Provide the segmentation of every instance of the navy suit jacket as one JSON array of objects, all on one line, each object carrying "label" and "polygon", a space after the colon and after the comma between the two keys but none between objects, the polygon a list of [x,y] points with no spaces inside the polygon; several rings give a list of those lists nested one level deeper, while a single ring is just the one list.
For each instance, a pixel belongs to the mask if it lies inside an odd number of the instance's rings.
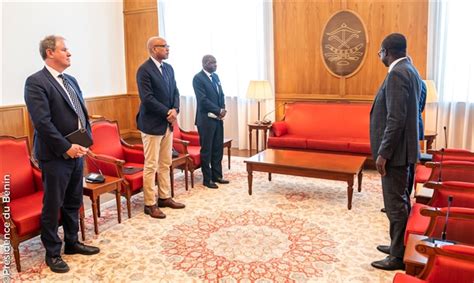
[{"label": "navy suit jacket", "polygon": [[217,81],[219,91],[218,93],[216,88],[210,79],[204,71],[201,71],[194,76],[193,81],[193,86],[197,101],[197,109],[195,123],[197,126],[201,126],[218,121],[218,120],[208,117],[209,111],[217,116],[220,116],[221,109],[225,109],[224,95],[220,81],[218,76],[214,73],[213,75]]},{"label": "navy suit jacket", "polygon": [[370,115],[370,138],[371,148],[374,160],[380,155],[386,159],[389,166],[402,166],[416,163],[419,157],[419,149],[418,136],[419,126],[418,122],[419,114],[419,101],[422,91],[423,83],[416,68],[407,60],[405,59],[396,64],[392,70],[387,75],[374,100]]},{"label": "navy suit jacket", "polygon": [[139,111],[136,118],[138,129],[144,133],[154,135],[164,135],[168,126],[173,129],[167,120],[168,111],[174,108],[179,113],[179,92],[177,88],[173,69],[171,65],[163,62],[163,70],[169,79],[169,84],[167,87],[166,82],[158,68],[151,58],[141,65],[138,70],[136,76],[140,100],[140,104]]},{"label": "navy suit jacket", "polygon": [[[71,143],[65,138],[65,136],[78,129],[78,117],[70,101],[69,97],[63,88],[45,67],[36,73],[28,77],[25,83],[24,98],[32,121],[35,129],[34,136],[34,150],[36,158],[44,161],[61,158],[66,151],[71,147]],[[83,100],[81,90],[75,78],[69,75],[64,74],[71,84],[77,94],[86,118],[89,116]],[[88,120],[86,127],[90,135],[90,126]]]}]

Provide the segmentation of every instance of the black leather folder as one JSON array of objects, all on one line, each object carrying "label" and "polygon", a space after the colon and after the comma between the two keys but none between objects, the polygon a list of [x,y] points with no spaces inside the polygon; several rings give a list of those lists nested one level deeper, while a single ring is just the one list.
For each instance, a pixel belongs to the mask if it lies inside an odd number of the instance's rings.
[{"label": "black leather folder", "polygon": [[79,129],[65,136],[66,139],[73,144],[78,144],[84,147],[90,147],[93,143],[91,136],[89,134],[86,129]]}]

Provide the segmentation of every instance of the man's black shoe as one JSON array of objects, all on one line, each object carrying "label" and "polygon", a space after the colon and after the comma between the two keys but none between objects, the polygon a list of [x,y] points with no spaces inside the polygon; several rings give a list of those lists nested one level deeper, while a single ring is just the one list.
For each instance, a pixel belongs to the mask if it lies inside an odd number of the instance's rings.
[{"label": "man's black shoe", "polygon": [[222,178],[219,178],[213,181],[216,183],[225,184],[229,184],[229,181]]},{"label": "man's black shoe", "polygon": [[61,257],[62,256],[50,257],[46,256],[45,259],[45,261],[47,265],[51,270],[52,272],[59,273],[65,273],[69,271],[70,269],[66,262],[63,261]]},{"label": "man's black shoe", "polygon": [[76,244],[70,245],[66,244],[65,246],[64,253],[69,255],[73,254],[92,255],[96,254],[100,252],[100,249],[96,247],[92,246],[85,245],[79,242],[74,243]]},{"label": "man's black shoe", "polygon": [[386,213],[386,209],[385,208],[381,208],[381,210],[380,211],[384,213]]},{"label": "man's black shoe", "polygon": [[212,182],[204,182],[203,185],[209,188],[213,189],[217,189],[218,187],[216,183]]},{"label": "man's black shoe", "polygon": [[386,254],[390,254],[390,246],[386,245],[378,245],[377,248],[377,250],[381,252]]},{"label": "man's black shoe", "polygon": [[379,269],[386,270],[404,270],[405,268],[405,264],[404,264],[402,259],[400,258],[395,257],[391,256],[388,256],[384,259],[379,261],[375,261],[371,263],[372,266]]}]

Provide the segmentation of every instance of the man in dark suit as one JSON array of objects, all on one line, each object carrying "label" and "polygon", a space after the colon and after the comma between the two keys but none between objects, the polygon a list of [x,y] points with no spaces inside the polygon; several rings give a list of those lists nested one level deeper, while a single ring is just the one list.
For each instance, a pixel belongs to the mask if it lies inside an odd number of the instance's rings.
[{"label": "man in dark suit", "polygon": [[40,42],[40,53],[46,65],[43,69],[28,77],[25,84],[25,99],[28,110],[35,129],[34,134],[34,152],[41,168],[44,192],[41,220],[41,239],[46,250],[45,261],[52,271],[61,273],[69,271],[69,267],[62,259],[60,255],[62,243],[58,235],[58,216],[60,212],[64,230],[65,254],[79,254],[90,255],[99,253],[99,248],[85,245],[78,241],[78,217],[83,198],[83,157],[89,149],[81,145],[69,142],[65,136],[79,129],[85,129],[90,137],[90,126],[87,119],[87,112],[78,83],[73,77],[62,72],[70,66],[70,53],[65,43],[65,39],[59,36],[48,36]]},{"label": "man in dark suit", "polygon": [[390,235],[391,241],[390,245],[378,245],[377,250],[390,255],[383,260],[372,262],[372,266],[380,269],[389,270],[403,269],[404,241],[404,234],[408,217],[410,204],[406,194],[407,186],[408,165],[416,163],[419,157],[418,128],[418,101],[422,88],[422,82],[417,70],[406,57],[407,42],[402,34],[395,33],[389,35],[383,40],[379,54],[381,60],[388,69],[388,73],[374,100],[370,116],[370,136],[371,148],[377,171],[382,175],[382,186],[384,205],[390,224]]},{"label": "man in dark suit", "polygon": [[205,55],[202,60],[203,70],[195,75],[193,79],[193,86],[197,101],[197,110],[195,122],[198,128],[201,148],[200,152],[201,158],[201,168],[203,175],[203,185],[214,190],[219,186],[215,183],[228,184],[228,180],[223,179],[222,169],[223,147],[223,119],[226,115],[224,95],[219,78],[215,73],[217,66],[215,57],[211,55]]},{"label": "man in dark suit", "polygon": [[[172,152],[173,130],[172,125],[176,120],[179,110],[179,92],[176,85],[173,68],[169,64],[162,62],[169,57],[169,47],[165,39],[158,37],[152,37],[146,42],[150,58],[139,67],[136,75],[140,101],[140,107],[136,118],[138,129],[140,130],[144,148],[145,161],[143,170],[144,212],[154,218],[165,218],[166,216],[158,207],[169,207],[175,209],[183,209],[185,205],[174,201],[170,194],[170,166],[172,162]],[[156,183],[155,178],[158,171],[158,200],[155,194]]]}]

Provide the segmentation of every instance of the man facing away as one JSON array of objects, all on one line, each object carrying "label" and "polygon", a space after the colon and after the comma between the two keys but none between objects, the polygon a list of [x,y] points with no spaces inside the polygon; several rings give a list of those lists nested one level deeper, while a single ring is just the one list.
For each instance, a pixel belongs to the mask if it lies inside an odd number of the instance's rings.
[{"label": "man facing away", "polygon": [[228,180],[223,179],[222,169],[223,149],[223,119],[226,115],[224,95],[219,78],[215,72],[217,68],[217,63],[215,57],[211,55],[205,55],[202,60],[203,70],[196,74],[193,79],[193,86],[197,101],[197,111],[195,120],[198,130],[201,148],[200,152],[201,160],[201,168],[203,175],[203,185],[211,189],[217,189],[218,185],[215,183],[228,184]]},{"label": "man facing away", "polygon": [[409,200],[407,194],[407,177],[409,165],[416,163],[419,157],[418,124],[419,99],[422,89],[422,81],[416,69],[406,57],[407,42],[402,34],[394,33],[389,35],[383,40],[379,54],[381,60],[388,69],[388,73],[374,100],[370,116],[370,140],[373,157],[376,162],[376,167],[381,176],[384,205],[390,224],[389,232],[391,241],[390,245],[377,245],[378,250],[389,255],[385,259],[372,262],[373,267],[386,270],[403,269],[404,241],[404,235],[410,207]]},{"label": "man facing away", "polygon": [[63,273],[69,271],[67,263],[63,261],[60,255],[62,243],[58,235],[58,215],[60,214],[64,230],[65,254],[76,254],[91,255],[99,253],[99,248],[85,245],[78,241],[78,226],[79,210],[82,205],[83,195],[83,156],[87,153],[88,148],[70,142],[64,137],[80,128],[85,130],[90,134],[87,110],[84,103],[81,90],[75,78],[62,72],[70,66],[70,53],[63,37],[52,35],[44,38],[40,43],[40,53],[45,63],[45,67],[27,78],[24,93],[26,105],[35,129],[34,134],[34,153],[39,162],[42,173],[44,192],[41,220],[41,239],[46,251],[45,261],[53,272]]},{"label": "man facing away", "polygon": [[[141,133],[144,149],[145,160],[143,174],[144,212],[154,218],[165,218],[166,216],[158,207],[169,207],[175,209],[183,209],[185,205],[174,201],[170,195],[170,166],[172,162],[172,151],[173,131],[172,124],[176,121],[179,110],[179,92],[176,85],[173,68],[163,61],[169,57],[169,47],[165,39],[154,36],[147,41],[147,47],[150,58],[139,67],[136,75],[140,101],[139,111],[136,118],[138,128]],[[155,176],[158,171],[158,200],[155,195]]]}]

